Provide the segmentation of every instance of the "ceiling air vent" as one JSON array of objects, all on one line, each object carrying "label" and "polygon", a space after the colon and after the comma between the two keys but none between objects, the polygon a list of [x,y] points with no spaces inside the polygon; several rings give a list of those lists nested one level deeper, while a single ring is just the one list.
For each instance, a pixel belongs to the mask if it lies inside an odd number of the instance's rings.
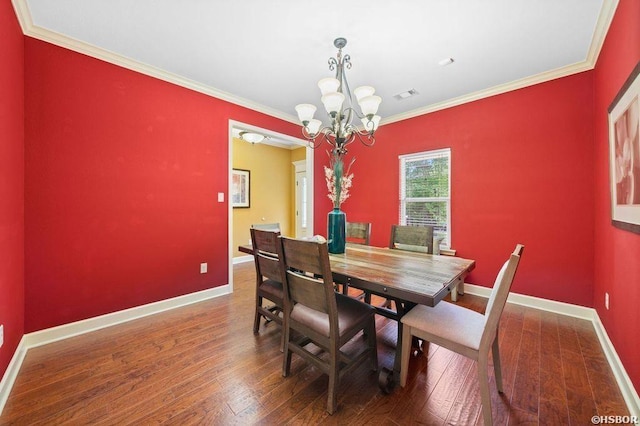
[{"label": "ceiling air vent", "polygon": [[418,91],[414,89],[410,89],[410,90],[397,94],[393,96],[396,100],[402,100],[418,95],[419,93]]}]

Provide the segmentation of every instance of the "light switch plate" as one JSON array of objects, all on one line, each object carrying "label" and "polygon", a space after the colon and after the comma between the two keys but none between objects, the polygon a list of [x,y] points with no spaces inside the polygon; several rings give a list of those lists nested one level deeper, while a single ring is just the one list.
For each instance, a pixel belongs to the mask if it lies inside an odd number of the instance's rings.
[{"label": "light switch plate", "polygon": [[219,192],[218,195],[218,202],[224,202],[224,194],[223,192]]}]

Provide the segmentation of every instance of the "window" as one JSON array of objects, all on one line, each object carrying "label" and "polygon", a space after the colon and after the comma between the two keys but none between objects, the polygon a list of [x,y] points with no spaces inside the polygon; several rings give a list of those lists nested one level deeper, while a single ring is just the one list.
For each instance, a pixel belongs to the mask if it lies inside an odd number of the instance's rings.
[{"label": "window", "polygon": [[434,227],[434,237],[442,237],[441,247],[449,248],[451,243],[450,238],[450,195],[451,191],[450,180],[451,153],[449,148],[438,150],[400,156],[400,212],[399,223],[403,225],[425,226],[430,225]]}]

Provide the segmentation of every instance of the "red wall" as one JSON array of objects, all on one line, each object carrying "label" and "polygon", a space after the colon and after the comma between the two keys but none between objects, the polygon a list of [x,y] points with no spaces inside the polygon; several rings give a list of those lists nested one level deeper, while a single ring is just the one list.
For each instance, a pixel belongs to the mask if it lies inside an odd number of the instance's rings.
[{"label": "red wall", "polygon": [[[227,283],[227,204],[216,203],[216,192],[227,192],[227,120],[234,119],[298,136],[297,126],[29,38],[25,48],[8,0],[0,5],[0,89],[0,171],[3,202],[0,206],[0,256],[9,260],[9,267],[0,271],[0,319],[5,325],[5,345],[0,351],[0,367],[4,370],[22,333],[23,314],[28,332]],[[381,127],[375,148],[354,145],[351,151],[357,158],[352,198],[343,206],[351,220],[373,221],[373,245],[387,245],[390,225],[398,220],[398,155],[451,146],[453,158],[452,242],[459,255],[477,259],[477,268],[468,281],[491,287],[498,268],[518,241],[527,245],[513,291],[596,308],[634,384],[639,389],[640,368],[632,346],[640,332],[638,310],[640,237],[610,226],[606,109],[640,56],[640,1],[621,0],[596,70]],[[321,166],[327,162],[324,148],[317,151],[315,232],[324,233],[329,206]],[[26,169],[22,165],[22,102],[26,102]],[[26,313],[23,313],[23,243],[26,251]],[[612,311],[602,309],[603,291],[611,293]],[[25,177],[26,218],[23,222],[22,173]],[[198,274],[198,263],[208,261],[210,274]],[[23,53],[28,65],[22,79]],[[26,221],[24,239],[19,231]]]},{"label": "red wall", "polygon": [[[459,256],[476,259],[477,265],[467,282],[491,287],[500,267],[518,243],[525,244],[525,251],[513,288],[514,292],[591,307],[593,294],[593,194],[592,77],[590,73],[583,73],[384,126],[378,130],[376,146],[367,149],[355,141],[350,152],[358,158],[352,169],[355,175],[350,199],[343,205],[349,219],[372,222],[372,244],[387,246],[391,225],[398,222],[399,155],[447,147],[452,150],[452,246]],[[330,205],[323,191],[316,198],[318,211],[329,211]],[[326,233],[326,215],[317,215],[316,232]],[[326,153],[316,153],[319,165],[326,163]],[[324,183],[320,170],[316,170],[315,178]]]},{"label": "red wall", "polygon": [[[638,357],[638,338],[640,334],[640,317],[638,311],[640,304],[640,235],[614,228],[611,223],[609,176],[608,127],[607,109],[626,80],[640,59],[640,2],[636,0],[621,0],[595,69],[595,174],[595,240],[596,254],[594,260],[594,305],[621,360],[636,389],[640,392],[640,357]],[[604,308],[604,292],[610,294],[610,311]]]},{"label": "red wall", "polygon": [[[228,203],[217,203],[217,193],[228,191],[228,119],[234,119],[286,133],[299,132],[298,126],[27,37],[25,44],[26,123],[25,174],[26,210],[25,244],[26,248],[26,312],[25,329],[29,332],[218,286],[228,283]],[[199,274],[200,262],[209,262],[209,274]]]},{"label": "red wall", "polygon": [[24,45],[22,33],[9,0],[1,0],[0,6],[0,82],[0,264],[0,324],[4,325],[4,343],[0,351],[0,376],[3,376],[24,332],[24,102]]}]

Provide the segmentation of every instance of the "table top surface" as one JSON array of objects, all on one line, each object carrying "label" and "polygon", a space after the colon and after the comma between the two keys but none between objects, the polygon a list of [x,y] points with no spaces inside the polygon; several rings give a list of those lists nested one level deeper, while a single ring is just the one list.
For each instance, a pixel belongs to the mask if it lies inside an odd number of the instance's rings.
[{"label": "table top surface", "polygon": [[[370,291],[375,294],[404,301],[433,306],[453,290],[475,267],[475,261],[458,257],[421,253],[347,243],[345,254],[330,254],[331,268],[336,282],[341,283],[347,282],[350,286]],[[241,246],[240,251],[252,254],[251,246]]]},{"label": "table top surface", "polygon": [[405,301],[433,306],[451,291],[475,266],[475,261],[457,257],[420,253],[361,245],[348,244],[344,254],[330,254],[331,268],[337,282],[341,282],[346,279],[351,286],[369,290],[377,294]]}]

